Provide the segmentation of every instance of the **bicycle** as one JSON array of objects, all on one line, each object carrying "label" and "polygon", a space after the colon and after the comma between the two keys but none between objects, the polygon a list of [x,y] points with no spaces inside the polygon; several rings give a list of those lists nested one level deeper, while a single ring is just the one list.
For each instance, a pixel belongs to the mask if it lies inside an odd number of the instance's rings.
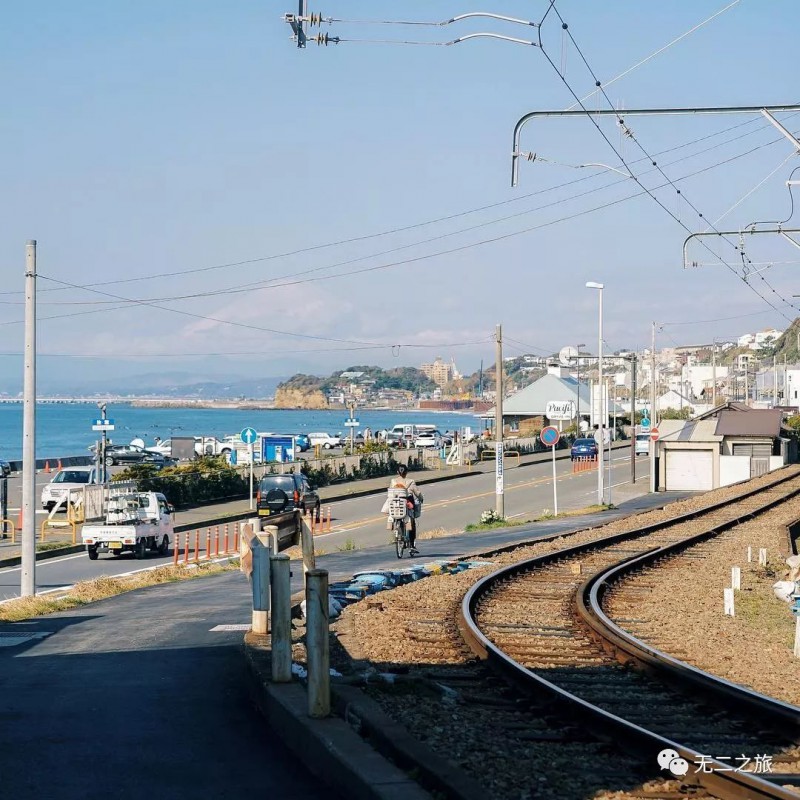
[{"label": "bicycle", "polygon": [[404,550],[410,549],[409,527],[410,523],[408,519],[408,502],[406,493],[401,490],[390,490],[389,505],[388,513],[392,523],[392,528],[394,535],[396,554],[398,558],[402,558]]}]

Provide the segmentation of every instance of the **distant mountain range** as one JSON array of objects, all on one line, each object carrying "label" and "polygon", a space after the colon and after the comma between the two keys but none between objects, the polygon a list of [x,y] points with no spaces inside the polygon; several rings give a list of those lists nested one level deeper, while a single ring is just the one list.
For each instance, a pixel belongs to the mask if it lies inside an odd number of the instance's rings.
[{"label": "distant mountain range", "polygon": [[210,380],[198,381],[196,373],[179,373],[166,371],[159,373],[148,373],[110,380],[106,378],[94,381],[44,380],[38,381],[37,392],[38,396],[67,396],[72,397],[95,396],[118,396],[218,399],[261,399],[274,397],[277,385],[287,379],[283,377],[239,378],[230,381]]}]

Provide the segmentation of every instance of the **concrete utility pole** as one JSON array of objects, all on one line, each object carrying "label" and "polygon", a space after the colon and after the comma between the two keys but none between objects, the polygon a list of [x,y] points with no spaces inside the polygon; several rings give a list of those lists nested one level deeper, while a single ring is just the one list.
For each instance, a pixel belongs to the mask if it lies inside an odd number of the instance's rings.
[{"label": "concrete utility pole", "polygon": [[604,382],[603,377],[603,356],[602,352],[603,336],[603,294],[604,284],[591,281],[586,283],[587,288],[598,290],[599,302],[598,308],[599,312],[598,321],[598,379],[597,383],[599,396],[599,426],[597,431],[598,455],[599,459],[598,468],[598,488],[597,505],[604,505],[604,489],[603,462],[605,446],[605,426],[607,419],[603,415],[604,408],[603,403]]},{"label": "concrete utility pole", "polygon": [[576,425],[576,438],[581,437],[580,421],[581,423],[580,414],[580,391],[581,387],[580,378],[580,356],[581,348],[585,347],[585,343],[577,344],[578,355],[576,361],[577,374],[578,388],[577,392]]},{"label": "concrete utility pole", "polygon": [[716,339],[714,339],[712,343],[712,408],[716,408],[716,397],[717,393],[716,380]]},{"label": "concrete utility pole", "polygon": [[637,383],[637,357],[635,353],[631,356],[631,429],[632,433],[631,440],[630,463],[631,467],[631,483],[635,485],[636,479],[636,453],[635,449],[636,435],[636,405]]},{"label": "concrete utility pole", "polygon": [[502,327],[499,323],[496,327],[496,400],[495,423],[496,477],[496,513],[500,518],[504,518],[504,475],[503,452],[503,365],[502,352]]},{"label": "concrete utility pole", "polygon": [[23,389],[23,453],[22,476],[22,523],[21,546],[21,596],[35,596],[35,479],[36,471],[35,448],[36,382],[36,240],[29,240],[26,245],[25,284],[24,384]]},{"label": "concrete utility pole", "polygon": [[[656,368],[655,345],[656,322],[652,322],[651,358],[651,414],[650,418],[652,427],[657,427],[656,412]],[[650,447],[650,492],[656,492],[656,476],[655,471],[656,463],[655,452],[657,443],[651,440]]]}]

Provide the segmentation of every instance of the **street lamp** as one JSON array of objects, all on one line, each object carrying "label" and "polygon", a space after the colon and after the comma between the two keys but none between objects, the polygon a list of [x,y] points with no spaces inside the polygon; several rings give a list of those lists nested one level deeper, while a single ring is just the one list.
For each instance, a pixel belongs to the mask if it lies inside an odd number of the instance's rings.
[{"label": "street lamp", "polygon": [[602,351],[603,335],[602,326],[603,316],[602,312],[603,304],[603,294],[604,284],[590,281],[585,284],[586,288],[597,289],[599,293],[598,342],[598,382],[600,415],[600,423],[597,436],[599,456],[598,473],[598,505],[603,505],[604,499],[603,472],[603,460],[605,420],[603,416],[603,362]]}]

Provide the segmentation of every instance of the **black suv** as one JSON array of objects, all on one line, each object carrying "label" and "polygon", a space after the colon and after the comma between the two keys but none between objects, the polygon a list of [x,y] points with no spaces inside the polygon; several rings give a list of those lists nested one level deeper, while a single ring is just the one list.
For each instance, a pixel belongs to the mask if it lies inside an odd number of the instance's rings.
[{"label": "black suv", "polygon": [[318,522],[320,518],[320,498],[314,489],[310,485],[304,475],[295,473],[283,475],[267,475],[261,478],[257,496],[257,507],[259,516],[267,516],[297,510],[301,510],[304,514],[310,511],[315,517]]}]

